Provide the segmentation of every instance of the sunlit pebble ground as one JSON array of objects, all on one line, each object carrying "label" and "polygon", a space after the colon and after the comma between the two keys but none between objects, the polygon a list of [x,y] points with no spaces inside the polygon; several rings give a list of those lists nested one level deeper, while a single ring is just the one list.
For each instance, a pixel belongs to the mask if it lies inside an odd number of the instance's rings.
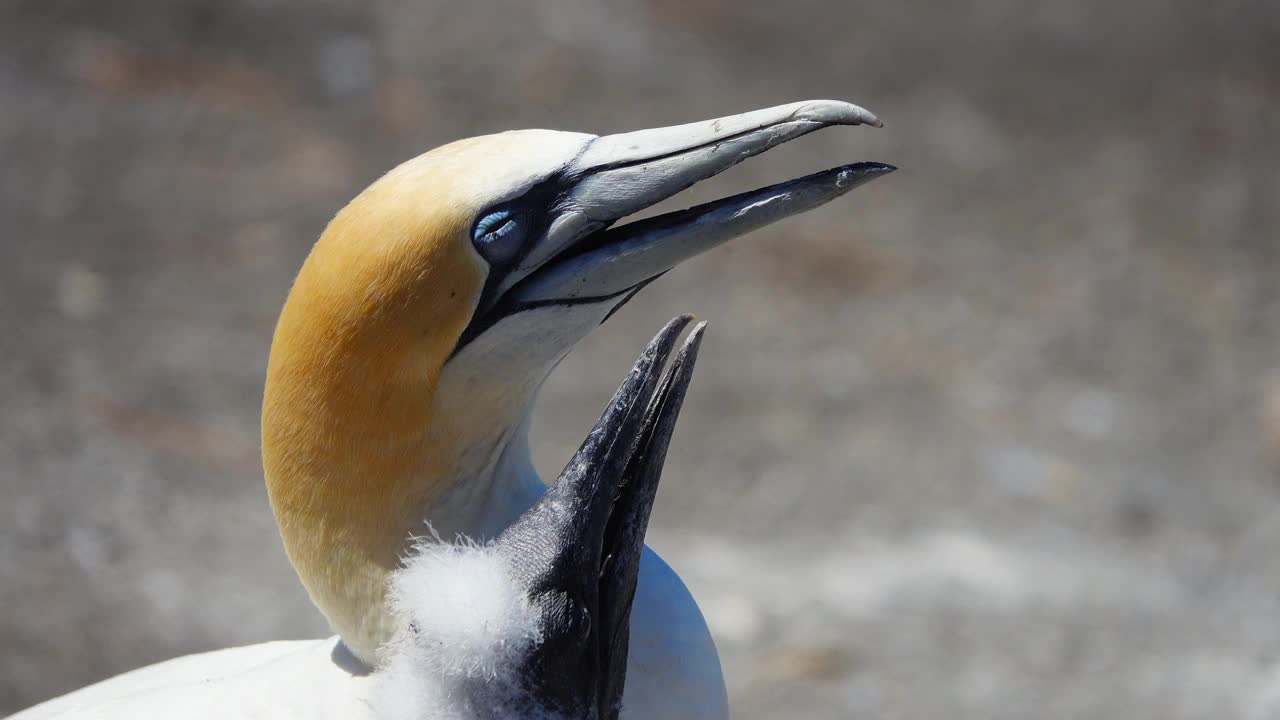
[{"label": "sunlit pebble ground", "polygon": [[392,2],[24,2],[0,10],[0,207],[5,255],[0,274],[0,712],[178,653],[325,631],[284,560],[267,508],[257,458],[257,404],[272,324],[292,274],[330,213],[387,167],[449,138],[512,127],[540,126],[603,132],[675,123],[809,97],[853,98],[885,118],[884,130],[835,128],[754,160],[666,206],[677,207],[855,159],[889,160],[904,169],[826,208],[718,250],[667,275],[565,361],[542,395],[536,457],[549,474],[567,457],[643,342],[672,314],[691,310],[712,324],[657,508],[651,541],[689,579],[718,637],[738,718],[1280,718],[1280,142],[1280,15],[1267,3],[885,3],[871,4],[644,2],[610,8],[583,0],[490,7]]}]

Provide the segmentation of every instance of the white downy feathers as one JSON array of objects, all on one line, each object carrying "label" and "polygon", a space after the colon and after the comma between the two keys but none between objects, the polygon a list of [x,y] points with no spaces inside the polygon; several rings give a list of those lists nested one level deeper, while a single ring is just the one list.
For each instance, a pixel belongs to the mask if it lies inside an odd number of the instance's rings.
[{"label": "white downy feathers", "polygon": [[377,683],[374,702],[380,718],[388,720],[470,720],[506,718],[553,718],[522,685],[520,662],[542,639],[541,623],[524,590],[509,574],[508,566],[491,546],[461,540],[455,544],[427,539],[418,543],[405,565],[390,581],[389,600],[402,628],[384,651],[375,676]]}]

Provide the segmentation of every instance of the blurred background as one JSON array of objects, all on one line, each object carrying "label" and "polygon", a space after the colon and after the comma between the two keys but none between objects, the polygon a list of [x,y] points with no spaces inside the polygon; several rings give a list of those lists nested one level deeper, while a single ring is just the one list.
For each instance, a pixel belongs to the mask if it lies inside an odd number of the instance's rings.
[{"label": "blurred background", "polygon": [[481,3],[243,0],[6,1],[0,11],[0,713],[13,710],[136,666],[203,649],[327,633],[286,562],[266,502],[257,450],[260,393],[273,322],[304,255],[333,212],[387,168],[449,139],[511,128],[545,127],[603,133],[690,121],[812,97],[850,99],[880,114],[886,128],[828,129],[749,162],[662,206],[675,208],[853,160],[890,161],[903,169],[824,208],[738,241],[671,272],[583,345],[548,382],[534,431],[539,466],[554,476],[650,334],[676,312],[693,311],[712,325],[656,510],[651,542],[684,575],[710,616],[738,718],[1280,718],[1280,89],[1280,5],[1262,0],[833,3],[816,0]]}]

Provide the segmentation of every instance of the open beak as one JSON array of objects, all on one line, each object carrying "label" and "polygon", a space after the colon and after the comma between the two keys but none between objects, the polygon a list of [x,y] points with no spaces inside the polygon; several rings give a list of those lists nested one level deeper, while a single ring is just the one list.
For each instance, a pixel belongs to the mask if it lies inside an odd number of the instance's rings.
[{"label": "open beak", "polygon": [[652,206],[751,157],[813,131],[835,125],[882,125],[875,115],[857,105],[831,100],[817,100],[784,105],[706,121],[593,138],[559,173],[542,234],[523,258],[487,291],[478,313],[483,327],[524,308],[553,302],[568,303],[601,301],[616,297],[624,302],[634,290],[683,261],[742,234],[833,200],[858,186],[897,169],[888,164],[869,162],[853,163],[706,204],[610,229],[619,220]]},{"label": "open beak", "polygon": [[542,698],[563,708],[582,710],[589,704],[596,710],[590,717],[615,718],[624,687],[629,638],[629,618],[638,576],[645,534],[667,450],[693,370],[705,325],[699,325],[691,332],[663,380],[662,370],[690,316],[673,319],[649,344],[574,457],[539,501],[495,541],[530,592],[531,602],[540,607],[544,622],[542,643],[529,661],[528,676]]}]

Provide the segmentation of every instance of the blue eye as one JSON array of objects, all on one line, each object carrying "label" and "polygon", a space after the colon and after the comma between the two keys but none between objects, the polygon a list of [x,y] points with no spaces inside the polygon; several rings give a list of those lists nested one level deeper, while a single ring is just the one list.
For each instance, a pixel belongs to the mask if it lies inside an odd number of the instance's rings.
[{"label": "blue eye", "polygon": [[477,224],[474,233],[474,237],[478,240],[483,236],[492,232],[506,227],[512,223],[509,211],[497,211],[489,214],[482,218]]},{"label": "blue eye", "polygon": [[487,214],[476,224],[473,236],[473,241],[478,251],[491,265],[504,264],[513,260],[523,246],[525,230],[520,218],[507,211],[498,211]]}]

